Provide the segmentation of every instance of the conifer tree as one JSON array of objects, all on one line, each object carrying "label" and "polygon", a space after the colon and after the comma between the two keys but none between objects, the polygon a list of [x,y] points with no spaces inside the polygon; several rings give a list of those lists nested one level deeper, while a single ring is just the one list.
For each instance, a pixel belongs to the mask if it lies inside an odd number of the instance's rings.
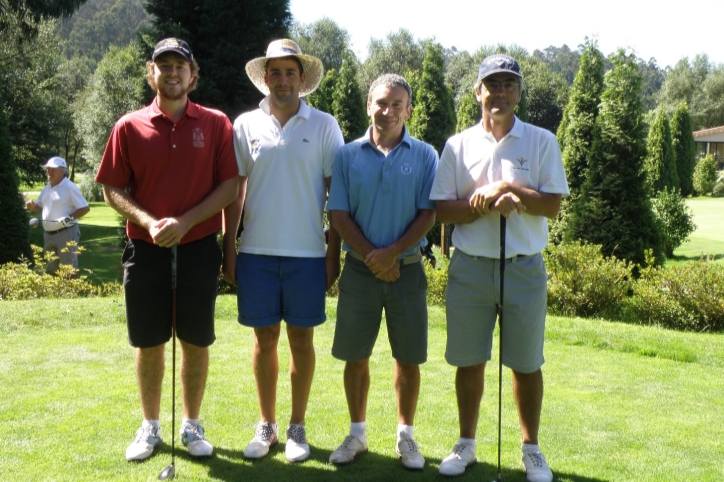
[{"label": "conifer tree", "polygon": [[327,113],[334,115],[332,106],[335,87],[339,74],[335,69],[330,69],[325,72],[325,74],[316,90],[304,98],[305,102],[312,107]]},{"label": "conifer tree", "polygon": [[463,97],[460,108],[457,114],[457,121],[456,132],[460,132],[480,122],[482,115],[481,105],[477,100],[474,90],[472,90]]},{"label": "conifer tree", "polygon": [[565,237],[570,240],[580,239],[596,244],[601,244],[603,255],[611,255],[645,266],[645,251],[651,248],[658,264],[663,262],[663,247],[659,227],[655,220],[645,184],[645,172],[642,168],[646,153],[644,125],[642,121],[641,80],[635,57],[620,50],[610,58],[614,66],[605,76],[605,88],[596,121],[593,145],[591,151],[586,179],[582,186],[580,198],[574,208]]},{"label": "conifer tree", "polygon": [[338,122],[346,143],[358,138],[364,134],[368,125],[366,111],[366,103],[357,81],[357,67],[356,60],[349,50],[345,49],[342,56],[343,60],[339,75],[336,81],[332,97],[332,106],[333,114]]},{"label": "conifer tree", "polygon": [[18,262],[21,255],[28,259],[32,259],[32,251],[30,250],[28,229],[28,215],[19,192],[19,181],[13,156],[13,151],[7,119],[1,97],[0,100],[0,207],[0,226],[2,226],[2,235],[0,235],[0,264],[11,262]]},{"label": "conifer tree", "polygon": [[679,182],[680,194],[684,197],[694,194],[693,181],[693,174],[696,163],[695,157],[696,153],[695,141],[692,134],[693,130],[691,118],[687,103],[680,103],[676,109],[671,122],[671,127],[672,145],[676,162],[676,169]]},{"label": "conifer tree", "polygon": [[557,132],[557,137],[562,154],[563,161],[571,195],[562,200],[561,208],[557,217],[549,222],[550,240],[555,243],[560,243],[564,236],[573,205],[577,200],[588,169],[588,158],[593,141],[595,121],[597,117],[603,89],[603,73],[604,59],[595,41],[586,39],[579,63],[579,68],[571,88],[569,102],[564,111],[562,121]]},{"label": "conifer tree", "polygon": [[657,112],[654,121],[651,125],[647,141],[647,155],[645,161],[645,166],[647,178],[647,186],[651,195],[655,195],[664,190],[677,190],[679,185],[674,154],[672,146],[672,141],[669,121],[661,107]]},{"label": "conifer tree", "polygon": [[408,123],[411,135],[428,143],[441,153],[448,138],[454,133],[456,123],[452,95],[449,88],[445,83],[443,66],[444,62],[441,45],[430,43],[427,47],[423,65],[422,75],[415,93],[412,116]]}]

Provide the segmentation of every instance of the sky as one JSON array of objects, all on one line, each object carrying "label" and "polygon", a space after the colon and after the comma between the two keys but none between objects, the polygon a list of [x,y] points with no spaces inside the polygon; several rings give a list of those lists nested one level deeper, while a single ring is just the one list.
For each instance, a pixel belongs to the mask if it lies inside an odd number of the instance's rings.
[{"label": "sky", "polygon": [[295,21],[308,24],[327,16],[350,33],[352,48],[362,61],[365,57],[370,38],[382,39],[401,28],[407,29],[418,39],[434,37],[444,47],[473,52],[483,45],[516,44],[525,48],[531,53],[537,49],[542,50],[551,45],[560,47],[565,44],[574,51],[588,37],[597,38],[600,51],[607,55],[620,48],[632,49],[638,57],[647,60],[655,58],[659,67],[673,66],[685,56],[692,60],[696,54],[705,53],[711,62],[724,63],[724,0],[703,0],[670,3],[641,0],[611,0],[596,3],[583,0],[527,0],[499,1],[444,0],[435,2],[428,0],[291,0],[290,5]]}]

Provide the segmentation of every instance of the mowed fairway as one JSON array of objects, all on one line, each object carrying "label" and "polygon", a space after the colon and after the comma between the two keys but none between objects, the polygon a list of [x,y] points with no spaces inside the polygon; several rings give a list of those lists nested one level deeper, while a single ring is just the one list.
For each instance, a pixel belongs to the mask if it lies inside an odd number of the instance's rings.
[{"label": "mowed fairway", "polygon": [[692,210],[697,227],[695,231],[690,237],[690,242],[685,243],[674,252],[675,259],[667,262],[676,264],[687,261],[699,259],[709,255],[719,263],[724,264],[724,198],[697,197],[686,199],[686,204]]},{"label": "mowed fairway", "polygon": [[[724,480],[724,397],[724,335],[682,333],[604,321],[549,317],[546,351],[546,396],[542,418],[541,442],[557,480],[570,482]],[[0,472],[3,480],[64,481],[151,481],[170,461],[170,383],[167,375],[162,402],[162,425],[165,443],[155,456],[142,463],[126,463],[124,452],[140,423],[132,350],[125,341],[123,298],[2,302],[0,314],[0,330],[4,339],[0,349],[0,419],[4,430],[0,442]],[[252,436],[258,413],[250,360],[252,332],[237,325],[234,296],[219,296],[217,311],[217,341],[212,348],[210,376],[202,415],[208,436],[217,449],[209,461],[190,460],[184,448],[177,452],[177,481],[441,481],[437,468],[458,437],[452,370],[444,361],[445,337],[444,311],[431,307],[429,360],[422,368],[422,387],[414,433],[428,462],[422,474],[403,471],[394,453],[396,414],[390,350],[384,331],[380,336],[371,362],[372,382],[368,409],[369,453],[345,468],[329,466],[326,460],[348,432],[348,418],[342,382],[343,364],[330,356],[335,316],[335,299],[328,299],[329,321],[316,331],[317,367],[307,419],[313,459],[295,466],[284,461],[283,435],[289,415],[288,344],[281,339],[278,414],[282,443],[264,461],[244,461],[241,451]],[[487,387],[479,423],[477,456],[481,462],[468,470],[462,481],[490,481],[495,479],[496,437],[497,361],[494,357],[486,376]],[[503,440],[503,481],[524,482],[519,460],[519,435],[509,373],[504,375]]]}]

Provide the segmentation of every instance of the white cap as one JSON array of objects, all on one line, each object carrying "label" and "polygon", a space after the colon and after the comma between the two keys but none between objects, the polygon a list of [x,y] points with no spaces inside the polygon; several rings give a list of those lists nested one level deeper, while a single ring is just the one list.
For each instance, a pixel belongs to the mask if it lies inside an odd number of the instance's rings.
[{"label": "white cap", "polygon": [[49,159],[45,165],[44,165],[40,167],[47,168],[59,168],[57,167],[67,168],[67,164],[65,160],[61,158],[56,156]]}]

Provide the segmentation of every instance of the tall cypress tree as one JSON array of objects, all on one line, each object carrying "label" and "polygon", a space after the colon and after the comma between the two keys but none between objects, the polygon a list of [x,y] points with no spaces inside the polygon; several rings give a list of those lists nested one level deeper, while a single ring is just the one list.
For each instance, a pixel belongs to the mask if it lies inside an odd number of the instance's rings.
[{"label": "tall cypress tree", "polygon": [[671,122],[671,127],[672,145],[676,162],[676,167],[679,183],[681,197],[692,195],[694,191],[693,184],[693,174],[696,163],[695,157],[696,153],[695,141],[692,134],[693,130],[691,118],[687,103],[680,103],[676,109]]},{"label": "tall cypress tree", "polygon": [[463,97],[460,108],[457,114],[457,121],[456,132],[460,132],[480,122],[482,115],[481,105],[477,100],[474,90],[472,90]]},{"label": "tall cypress tree", "polygon": [[155,16],[152,43],[166,37],[178,37],[188,41],[200,66],[200,78],[197,90],[189,94],[192,99],[206,106],[221,109],[232,119],[242,112],[256,108],[262,96],[249,80],[245,72],[245,64],[253,58],[263,56],[269,43],[273,40],[286,37],[292,19],[287,0],[145,0],[146,11]]},{"label": "tall cypress tree", "polygon": [[662,108],[657,111],[656,117],[649,130],[649,134],[647,140],[647,155],[645,161],[645,166],[647,177],[647,186],[651,194],[654,195],[664,190],[677,190],[679,183],[676,168],[676,163],[672,145],[672,140],[669,122]]},{"label": "tall cypress tree", "polygon": [[646,136],[645,127],[642,121],[641,80],[635,57],[620,50],[611,57],[614,68],[605,75],[606,89],[603,93],[599,114],[596,120],[593,145],[589,158],[588,172],[581,189],[581,196],[574,208],[566,235],[567,239],[582,239],[602,246],[602,253],[645,265],[645,250],[652,249],[658,263],[663,261],[662,239],[654,217],[645,184],[645,172],[642,168],[646,152],[645,140]]},{"label": "tall cypress tree", "polygon": [[426,53],[423,63],[423,69],[413,104],[413,113],[408,124],[411,135],[428,143],[441,153],[448,138],[454,133],[456,125],[452,94],[445,82],[443,66],[444,62],[441,45],[431,43],[427,45]]},{"label": "tall cypress tree", "polygon": [[367,128],[366,103],[357,81],[357,64],[351,52],[346,48],[342,55],[343,61],[332,95],[332,106],[333,114],[339,123],[345,142],[349,142],[362,136]]},{"label": "tall cypress tree", "polygon": [[577,200],[588,169],[588,159],[593,141],[595,124],[603,90],[603,75],[604,59],[595,41],[586,39],[579,63],[579,69],[574,79],[570,94],[569,102],[566,107],[557,134],[570,191],[570,196],[562,200],[560,212],[556,218],[549,223],[551,241],[557,243],[562,242],[572,208]]},{"label": "tall cypress tree", "polygon": [[327,70],[318,87],[315,91],[304,98],[305,102],[312,107],[327,113],[334,115],[332,104],[333,102],[333,95],[339,74],[334,68]]},{"label": "tall cypress tree", "polygon": [[13,151],[4,104],[0,97],[0,207],[0,226],[2,226],[2,234],[0,234],[0,264],[11,262],[17,262],[21,256],[32,259],[32,252],[29,245],[28,224],[28,215],[19,192],[19,181],[13,156]]}]

